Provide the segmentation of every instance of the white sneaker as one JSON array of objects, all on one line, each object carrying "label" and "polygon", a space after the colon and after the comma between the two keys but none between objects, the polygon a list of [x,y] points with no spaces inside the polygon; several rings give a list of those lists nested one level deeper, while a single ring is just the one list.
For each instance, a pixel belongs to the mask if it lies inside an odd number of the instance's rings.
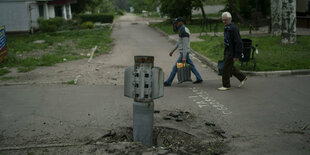
[{"label": "white sneaker", "polygon": [[240,83],[238,87],[240,88],[244,85],[246,80],[247,80],[247,77],[244,77],[246,78],[242,81]]},{"label": "white sneaker", "polygon": [[223,91],[229,90],[230,88],[225,87],[221,87],[219,88],[218,89],[218,90]]}]

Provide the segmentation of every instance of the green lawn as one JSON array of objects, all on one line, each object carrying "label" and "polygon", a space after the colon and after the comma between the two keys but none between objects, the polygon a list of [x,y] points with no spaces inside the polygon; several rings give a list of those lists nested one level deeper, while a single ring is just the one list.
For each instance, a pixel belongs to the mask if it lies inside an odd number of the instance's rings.
[{"label": "green lawn", "polygon": [[[204,30],[203,30],[201,25],[197,24],[190,24],[186,25],[190,31],[192,33],[210,32],[214,32],[214,28],[216,27],[216,24],[211,24],[211,29],[210,31],[210,26],[204,28]],[[177,33],[174,33],[172,28],[172,24],[168,24],[165,22],[161,22],[163,23],[154,23],[149,25],[152,27],[156,27],[168,34],[171,35]],[[217,32],[222,32],[224,31],[224,27],[222,23],[218,23],[217,28]],[[244,31],[248,31],[250,29],[247,27],[241,27],[240,29]]]},{"label": "green lawn", "polygon": [[[293,45],[282,45],[280,42],[280,37],[272,37],[268,36],[258,37],[246,36],[242,36],[242,38],[247,38],[252,39],[253,45],[258,44],[258,48],[259,54],[255,54],[255,58],[257,63],[256,71],[264,71],[285,70],[306,69],[310,69],[310,36],[301,36],[297,37],[297,43]],[[201,38],[205,40],[204,42],[192,42],[191,47],[196,51],[211,59],[212,61],[216,62],[219,60],[223,59],[223,52],[224,48],[223,41],[223,37],[218,37],[202,36]],[[249,65],[241,69],[245,70],[252,70],[251,63]],[[239,68],[241,67],[239,62],[235,65]]]},{"label": "green lawn", "polygon": [[[0,64],[0,69],[4,67],[17,67],[20,72],[26,72],[34,69],[38,66],[50,66],[57,63],[84,58],[86,57],[87,53],[90,53],[90,49],[97,45],[98,47],[98,52],[95,54],[100,54],[107,53],[111,48],[111,44],[112,40],[110,37],[111,31],[109,27],[105,27],[97,29],[77,30],[68,31],[64,32],[46,33],[41,33],[30,35],[31,34],[13,35],[7,34],[8,60]],[[37,40],[44,40],[46,43],[36,44],[33,42]]]},{"label": "green lawn", "polygon": [[18,77],[6,76],[2,76],[1,78],[0,76],[0,80],[5,81],[7,80],[18,79]]}]

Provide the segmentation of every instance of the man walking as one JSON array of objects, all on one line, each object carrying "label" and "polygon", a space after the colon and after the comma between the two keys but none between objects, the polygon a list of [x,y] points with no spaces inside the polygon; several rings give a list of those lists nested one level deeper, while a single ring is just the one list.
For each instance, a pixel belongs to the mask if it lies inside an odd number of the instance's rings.
[{"label": "man walking", "polygon": [[189,36],[190,38],[190,32],[188,28],[184,25],[185,22],[183,18],[182,17],[178,17],[174,22],[174,30],[175,32],[179,31],[179,39],[174,48],[169,54],[171,57],[177,48],[179,48],[180,54],[180,55],[176,63],[173,67],[172,71],[168,79],[164,82],[164,86],[171,86],[171,84],[177,72],[177,63],[184,62],[188,63],[190,66],[192,72],[193,72],[197,79],[194,83],[193,81],[194,84],[201,83],[203,81],[195,66],[193,62],[190,58],[189,53],[190,55],[190,41]]},{"label": "man walking", "polygon": [[225,26],[224,29],[224,43],[225,47],[224,54],[224,61],[222,78],[222,82],[223,86],[217,89],[222,91],[229,90],[231,86],[230,83],[230,76],[233,75],[240,81],[240,83],[239,87],[242,87],[247,79],[247,77],[236,68],[234,66],[234,62],[236,62],[239,58],[240,57],[243,46],[239,31],[239,30],[235,24],[231,22],[232,18],[231,14],[228,12],[224,12],[222,15],[222,21]]}]

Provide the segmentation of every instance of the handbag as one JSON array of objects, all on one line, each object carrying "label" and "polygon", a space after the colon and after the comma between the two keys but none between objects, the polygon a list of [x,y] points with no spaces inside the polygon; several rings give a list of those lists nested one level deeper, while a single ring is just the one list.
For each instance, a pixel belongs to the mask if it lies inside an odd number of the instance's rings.
[{"label": "handbag", "polygon": [[192,81],[191,78],[191,69],[189,64],[185,63],[177,63],[177,74],[179,83],[182,83],[188,81]]}]

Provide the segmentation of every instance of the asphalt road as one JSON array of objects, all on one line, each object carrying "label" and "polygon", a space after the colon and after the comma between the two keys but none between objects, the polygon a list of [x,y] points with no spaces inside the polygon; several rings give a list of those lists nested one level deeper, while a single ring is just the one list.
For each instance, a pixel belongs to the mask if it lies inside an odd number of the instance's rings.
[{"label": "asphalt road", "polygon": [[[199,129],[207,122],[213,122],[225,131],[230,150],[227,154],[310,154],[310,148],[310,76],[264,77],[250,77],[243,88],[237,88],[238,83],[237,79],[232,79],[232,87],[231,91],[221,92],[215,89],[222,85],[220,78],[208,67],[193,58],[196,65],[204,80],[202,84],[195,85],[190,83],[179,84],[173,83],[172,87],[166,87],[164,91],[164,97],[155,101],[155,109],[162,111],[172,111],[179,110],[188,111],[197,117],[196,122],[189,125],[185,123],[181,124],[171,123],[155,117],[155,126],[169,126],[200,136]],[[49,84],[47,85],[26,85],[0,86],[0,147],[51,143],[55,142],[68,143],[75,143],[100,137],[109,129],[132,126],[132,100],[123,96],[123,85],[80,85],[74,86]],[[173,47],[166,39],[154,30],[146,25],[146,22],[130,14],[120,18],[116,24],[112,36],[115,40],[115,46],[108,62],[121,66],[132,66],[134,55],[150,55],[155,56],[155,65],[164,69],[166,79],[179,53],[169,58],[168,53]]]}]

